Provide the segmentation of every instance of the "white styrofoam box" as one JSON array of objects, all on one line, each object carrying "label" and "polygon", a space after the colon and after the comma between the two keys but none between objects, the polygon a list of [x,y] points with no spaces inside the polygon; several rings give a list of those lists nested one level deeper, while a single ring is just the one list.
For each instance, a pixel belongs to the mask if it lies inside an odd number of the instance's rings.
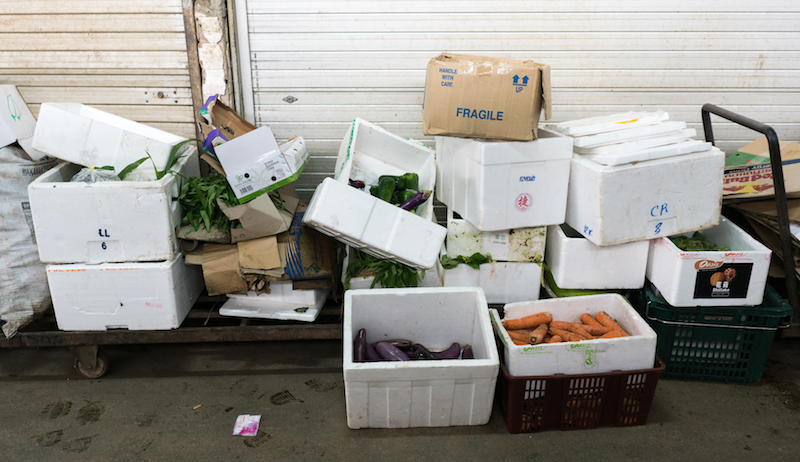
[{"label": "white styrofoam box", "polygon": [[516,319],[542,312],[551,312],[554,321],[580,322],[580,314],[587,313],[593,316],[600,311],[605,311],[631,336],[625,337],[574,342],[530,345],[515,345],[508,335],[496,310],[490,310],[494,328],[500,335],[504,350],[504,363],[511,376],[536,376],[588,374],[646,369],[652,368],[656,352],[657,334],[621,294],[601,294],[512,303],[504,306],[505,320]]},{"label": "white styrofoam box", "polygon": [[[747,306],[758,305],[762,303],[771,257],[771,251],[739,227],[722,216],[719,225],[713,228],[702,231],[703,235],[715,244],[730,248],[730,251],[685,251],[680,249],[667,237],[657,239],[652,242],[647,267],[647,277],[669,304],[678,307],[711,306]],[[685,233],[686,237],[693,233]]]},{"label": "white styrofoam box", "polygon": [[58,328],[67,331],[104,331],[110,329],[149,330],[165,330],[178,328],[205,287],[201,267],[185,264],[183,254],[177,254],[172,260],[160,262],[136,263],[114,263],[93,265],[83,264],[47,265],[46,270]]},{"label": "white styrofoam box", "polygon": [[626,130],[643,126],[659,124],[669,118],[669,114],[660,110],[653,112],[629,112],[567,121],[554,124],[546,125],[548,128],[563,134],[574,137],[592,135],[600,133],[622,130]]},{"label": "white styrofoam box", "polygon": [[[712,147],[712,143],[696,140],[687,140],[679,142],[647,148],[624,152],[589,154],[582,156],[598,163],[611,166],[669,157],[710,150]],[[615,145],[609,145],[604,147],[611,147]]]},{"label": "white styrofoam box", "polygon": [[220,315],[225,316],[303,321],[313,322],[318,316],[331,290],[327,289],[293,289],[292,281],[273,281],[269,283],[271,292],[259,294],[252,292],[245,294],[227,294],[228,299],[219,309]]},{"label": "white styrofoam box", "polygon": [[[442,275],[443,269],[439,260],[433,268],[422,270],[417,270],[421,276],[417,287],[442,287]],[[371,289],[374,281],[374,276],[366,277],[354,277],[349,280],[349,289]],[[349,262],[349,257],[351,250],[350,246],[346,244],[346,253],[343,261],[341,281],[344,284],[347,278],[346,272]],[[374,288],[382,288],[381,282],[376,282]]]},{"label": "white styrofoam box", "polygon": [[[32,144],[33,148],[52,156],[63,160],[88,167],[114,166],[116,172],[120,172],[128,165],[144,157],[149,153],[159,170],[164,169],[173,146],[186,139],[176,135],[78,103],[43,103],[40,108]],[[151,179],[155,179],[153,164],[147,161],[134,170],[135,174]],[[191,143],[187,143],[182,149],[187,149]]]},{"label": "white styrofoam box", "polygon": [[334,179],[347,185],[350,180],[361,180],[367,184],[366,192],[368,193],[370,185],[376,185],[380,176],[385,175],[399,176],[405,173],[417,173],[419,177],[419,190],[431,190],[432,197],[417,209],[417,214],[429,220],[433,218],[433,196],[436,178],[436,154],[434,150],[419,142],[400,137],[362,119],[356,118],[351,125],[340,146],[335,168]]},{"label": "white styrofoam box", "polygon": [[646,240],[611,246],[600,247],[594,244],[566,225],[555,225],[548,228],[545,260],[558,287],[566,289],[638,289],[644,286],[645,276],[650,242]]},{"label": "white styrofoam box", "polygon": [[409,212],[353,187],[328,177],[315,189],[302,223],[327,235],[377,257],[405,264],[414,268],[423,269],[431,268],[435,265],[446,236],[446,228],[413,213]]},{"label": "white styrofoam box", "polygon": [[566,223],[593,243],[600,246],[615,245],[709,228],[718,225],[721,210],[722,186],[725,154],[715,147],[707,151],[617,166],[605,166],[579,156],[573,157],[570,175]]},{"label": "white styrofoam box", "polygon": [[0,100],[6,103],[0,106],[0,147],[4,147],[17,141],[20,146],[28,155],[31,159],[38,161],[47,155],[32,148],[32,139],[35,131],[36,121],[29,108],[20,94],[15,85],[0,85]]},{"label": "white styrofoam box", "polygon": [[[392,428],[482,425],[488,422],[492,411],[497,374],[499,370],[499,358],[485,297],[481,288],[428,288],[349,290],[344,295],[343,367],[348,427],[353,428]],[[472,345],[475,358],[470,360],[353,362],[353,339],[360,328],[366,329],[366,340],[371,343],[396,338],[405,338],[424,345],[432,350],[443,350],[455,342]]]},{"label": "white styrofoam box", "polygon": [[466,220],[459,218],[455,218],[452,210],[447,209],[447,246],[450,256],[468,256],[478,253],[485,255],[489,253],[494,261],[533,262],[541,263],[543,259],[547,227],[534,227],[488,232],[481,231],[473,226]]},{"label": "white styrofoam box", "polygon": [[460,264],[453,268],[443,270],[443,286],[448,287],[479,287],[483,289],[487,302],[493,304],[501,304],[524,301],[538,300],[540,295],[542,271],[541,263],[493,261],[495,262],[481,264],[477,270],[465,264]]},{"label": "white styrofoam box", "polygon": [[643,143],[645,147],[654,145],[649,142],[644,142],[644,140],[653,140],[661,138],[666,138],[683,135],[682,138],[686,138],[697,135],[695,129],[686,129],[686,123],[681,121],[668,121],[662,123],[602,133],[574,138],[574,145],[576,152],[583,153],[583,150],[589,150],[613,144],[628,143],[634,145],[637,143]]},{"label": "white styrofoam box", "polygon": [[[177,234],[183,211],[177,200],[184,180],[180,175],[168,174],[159,180],[147,181],[121,181],[92,183],[70,182],[71,177],[82,168],[72,163],[61,163],[36,179],[28,187],[33,222],[41,261],[48,263],[93,263],[147,261],[162,261],[171,259],[179,250]],[[186,177],[196,177],[200,175],[197,151],[193,145],[190,154],[178,159],[172,170]]]},{"label": "white styrofoam box", "polygon": [[559,224],[564,221],[570,164],[572,156],[572,138],[541,129],[538,140],[530,141],[488,141],[454,137],[436,136],[436,144],[439,168],[436,188],[438,199],[481,231],[494,231]]}]

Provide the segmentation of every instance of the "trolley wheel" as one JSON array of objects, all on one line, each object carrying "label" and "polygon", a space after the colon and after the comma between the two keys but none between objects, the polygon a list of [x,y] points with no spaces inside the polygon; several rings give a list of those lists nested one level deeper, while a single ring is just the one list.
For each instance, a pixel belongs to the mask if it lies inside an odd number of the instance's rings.
[{"label": "trolley wheel", "polygon": [[90,365],[84,365],[80,360],[76,358],[75,363],[75,367],[82,376],[91,379],[96,379],[105,375],[109,369],[110,361],[106,353],[102,350],[98,350],[96,358],[96,363],[95,367],[90,367]]}]

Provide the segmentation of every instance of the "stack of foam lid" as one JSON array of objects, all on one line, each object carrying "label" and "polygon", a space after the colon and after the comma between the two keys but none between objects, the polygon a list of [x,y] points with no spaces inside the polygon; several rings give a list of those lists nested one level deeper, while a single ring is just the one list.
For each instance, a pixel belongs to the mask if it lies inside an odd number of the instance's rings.
[{"label": "stack of foam lid", "polygon": [[711,150],[711,143],[691,139],[697,134],[694,129],[686,128],[686,123],[679,121],[668,121],[669,115],[661,110],[654,112],[632,112],[582,119],[559,123],[552,126],[554,130],[574,138],[574,152],[597,163],[611,166],[681,155],[690,153]]}]

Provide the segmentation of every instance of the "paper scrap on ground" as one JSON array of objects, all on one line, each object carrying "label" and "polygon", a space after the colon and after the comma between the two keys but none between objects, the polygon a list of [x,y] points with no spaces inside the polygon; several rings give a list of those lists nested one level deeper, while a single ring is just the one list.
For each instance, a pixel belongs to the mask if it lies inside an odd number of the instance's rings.
[{"label": "paper scrap on ground", "polygon": [[235,423],[232,435],[251,436],[256,436],[259,426],[261,415],[252,415],[246,414],[244,415],[239,415]]}]

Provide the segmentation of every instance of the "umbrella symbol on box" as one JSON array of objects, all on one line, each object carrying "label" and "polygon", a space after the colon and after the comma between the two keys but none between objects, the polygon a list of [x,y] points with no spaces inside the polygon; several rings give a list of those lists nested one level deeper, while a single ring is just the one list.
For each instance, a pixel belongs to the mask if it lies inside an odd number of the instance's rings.
[{"label": "umbrella symbol on box", "polygon": [[15,100],[13,99],[11,95],[7,95],[7,106],[13,120],[17,121],[21,120],[21,113],[17,105]]}]

